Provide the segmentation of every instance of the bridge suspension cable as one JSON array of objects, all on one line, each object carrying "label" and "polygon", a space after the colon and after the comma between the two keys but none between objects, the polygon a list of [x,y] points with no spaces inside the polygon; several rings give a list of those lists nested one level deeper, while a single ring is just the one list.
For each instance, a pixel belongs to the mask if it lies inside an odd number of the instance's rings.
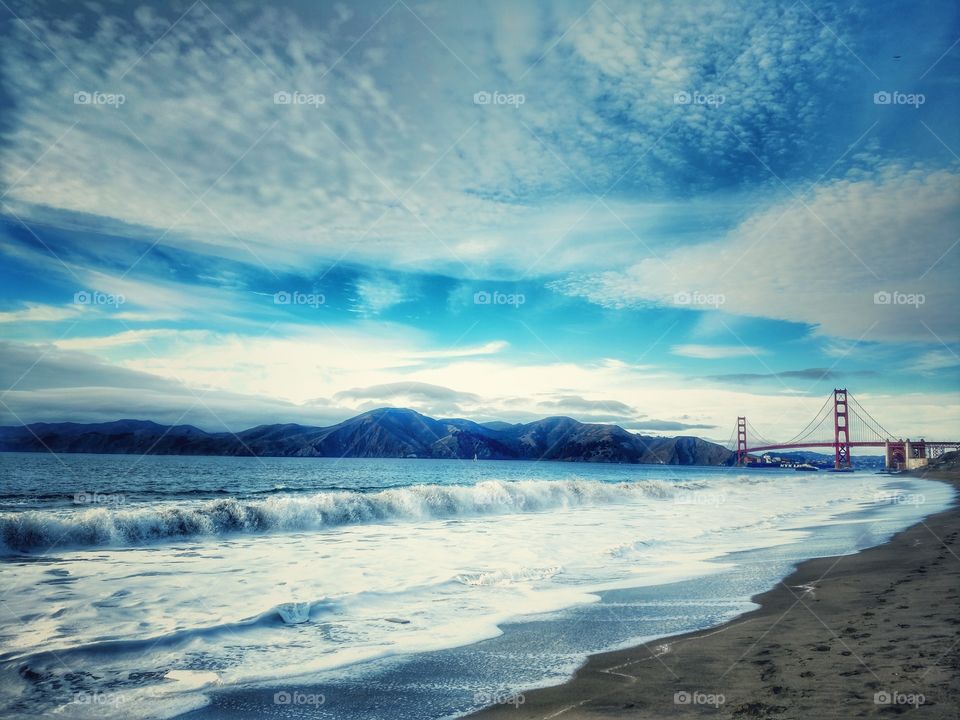
[{"label": "bridge suspension cable", "polygon": [[[824,401],[814,417],[803,429],[790,439],[782,443],[773,441],[763,435],[747,420],[746,424],[751,446],[788,446],[802,444],[806,442],[832,442],[834,438],[833,414],[834,410],[834,396],[832,392]],[[885,428],[850,394],[850,439],[857,441],[880,441],[898,437]]]},{"label": "bridge suspension cable", "polygon": [[869,429],[876,437],[883,440],[895,438],[898,436],[885,429],[851,394],[849,397],[854,416],[860,420],[865,429]]},{"label": "bridge suspension cable", "polygon": [[737,430],[735,425],[728,439],[724,444],[724,446],[733,449],[735,449],[736,444],[736,440]]},{"label": "bridge suspension cable", "polygon": [[743,415],[738,416],[736,454],[738,464],[751,464],[756,461],[749,456],[754,451],[793,448],[834,448],[834,470],[851,470],[851,449],[872,447],[884,448],[886,467],[918,467],[936,452],[942,453],[948,448],[960,446],[952,441],[929,441],[922,438],[912,442],[891,432],[878,421],[845,389],[835,388],[812,420],[797,435],[785,442],[774,442],[759,433]]},{"label": "bridge suspension cable", "polygon": [[762,445],[760,446],[776,445],[777,443],[764,437],[747,421],[746,426],[749,434],[748,437],[751,438],[750,443],[752,445]]},{"label": "bridge suspension cable", "polygon": [[832,406],[833,394],[831,393],[825,400],[822,406],[814,418],[808,425],[795,436],[784,444],[793,444],[806,439],[816,431],[819,427],[828,417]]}]

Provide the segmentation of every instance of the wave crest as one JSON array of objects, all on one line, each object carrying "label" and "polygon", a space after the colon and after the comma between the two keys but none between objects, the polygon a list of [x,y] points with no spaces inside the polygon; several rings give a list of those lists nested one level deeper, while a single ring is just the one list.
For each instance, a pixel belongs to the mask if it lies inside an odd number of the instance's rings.
[{"label": "wave crest", "polygon": [[35,510],[0,514],[0,543],[8,549],[21,552],[45,552],[56,546],[80,547],[140,545],[172,539],[229,534],[316,530],[344,525],[374,522],[411,521],[539,511],[570,507],[627,502],[642,497],[667,498],[683,485],[651,480],[615,484],[584,480],[503,482],[491,479],[471,486],[420,485],[369,492],[340,491],[247,500],[221,499],[183,504],[166,503],[135,507],[103,507],[79,510]]},{"label": "wave crest", "polygon": [[533,568],[523,567],[512,569],[500,569],[491,571],[466,573],[458,575],[455,579],[462,584],[472,586],[507,586],[524,582],[550,579],[562,571],[562,567],[556,566]]}]

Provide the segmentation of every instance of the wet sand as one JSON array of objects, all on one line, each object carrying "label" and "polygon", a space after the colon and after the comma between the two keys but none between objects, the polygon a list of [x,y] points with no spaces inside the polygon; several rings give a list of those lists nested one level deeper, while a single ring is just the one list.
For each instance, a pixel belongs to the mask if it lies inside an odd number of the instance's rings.
[{"label": "wet sand", "polygon": [[[762,607],[716,628],[666,639],[635,648],[592,656],[570,682],[525,693],[523,704],[494,706],[472,716],[486,720],[536,718],[767,718],[831,718],[888,717],[960,719],[960,508],[955,506],[896,535],[888,543],[853,555],[808,560],[775,588],[752,599]],[[923,477],[947,481],[960,489],[960,470],[928,471]]]}]

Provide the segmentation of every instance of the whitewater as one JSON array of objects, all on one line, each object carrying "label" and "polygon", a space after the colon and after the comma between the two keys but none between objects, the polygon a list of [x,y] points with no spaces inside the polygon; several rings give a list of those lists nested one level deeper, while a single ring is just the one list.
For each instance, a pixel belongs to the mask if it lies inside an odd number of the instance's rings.
[{"label": "whitewater", "polygon": [[87,508],[82,501],[79,508],[11,513],[0,517],[0,549],[27,551],[46,548],[55,543],[59,546],[139,545],[155,541],[227,535],[231,533],[266,533],[274,531],[318,530],[347,524],[440,519],[537,511],[629,501],[635,495],[662,497],[674,491],[704,488],[704,483],[680,483],[672,485],[656,480],[611,484],[583,480],[557,481],[533,480],[510,482],[490,480],[471,486],[420,485],[365,493],[350,491],[330,491],[298,496],[275,496],[260,500],[215,499],[186,507],[179,501],[157,502],[128,509],[110,500],[107,494],[85,493],[104,507]]},{"label": "whitewater", "polygon": [[851,553],[879,542],[950,503],[953,491],[943,484],[901,476],[512,462],[64,456],[65,468],[48,456],[0,455],[0,567],[4,613],[0,614],[0,715],[7,717],[231,717],[442,718],[459,716],[495,698],[563,680],[591,653],[719,623],[750,608],[749,597],[773,585],[806,557]]}]

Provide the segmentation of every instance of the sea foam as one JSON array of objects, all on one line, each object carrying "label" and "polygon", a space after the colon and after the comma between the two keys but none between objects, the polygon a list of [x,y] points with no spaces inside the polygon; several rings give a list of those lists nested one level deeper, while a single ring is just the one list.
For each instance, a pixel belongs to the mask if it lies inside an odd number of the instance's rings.
[{"label": "sea foam", "polygon": [[649,480],[626,483],[608,483],[586,480],[528,480],[513,482],[488,480],[470,486],[420,485],[369,492],[342,491],[313,493],[308,495],[278,495],[259,500],[222,499],[125,507],[99,507],[91,509],[35,510],[0,514],[0,542],[9,552],[44,552],[54,547],[131,546],[184,538],[223,535],[233,533],[261,533],[317,530],[358,523],[415,521],[540,511],[579,506],[620,503],[642,498],[671,498],[676,491],[688,489],[683,484]]}]

